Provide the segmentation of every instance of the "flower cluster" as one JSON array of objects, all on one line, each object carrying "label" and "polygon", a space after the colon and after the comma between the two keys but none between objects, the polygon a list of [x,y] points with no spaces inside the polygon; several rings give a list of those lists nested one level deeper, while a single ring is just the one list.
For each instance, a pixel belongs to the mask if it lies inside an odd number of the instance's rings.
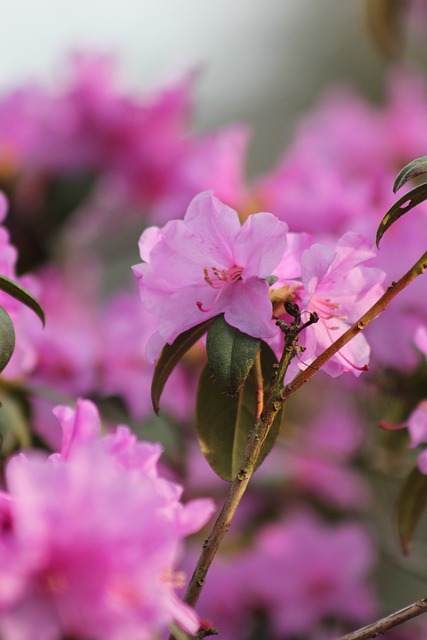
[{"label": "flower cluster", "polygon": [[[226,321],[244,333],[271,342],[280,356],[283,341],[274,319],[285,314],[283,305],[279,311],[279,304],[291,299],[304,311],[317,313],[320,321],[305,333],[305,362],[309,363],[347,329],[383,292],[381,283],[386,274],[378,269],[359,265],[375,256],[368,242],[358,234],[348,233],[339,240],[335,250],[316,244],[306,234],[292,234],[291,242],[287,242],[287,225],[268,213],[253,214],[241,226],[236,212],[209,193],[203,193],[192,200],[183,220],[171,221],[164,228],[150,227],[142,234],[139,244],[141,257],[145,261],[133,268],[140,283],[141,298],[147,310],[158,317],[158,331],[152,336],[148,348],[152,357],[157,357],[163,344],[172,342],[181,333],[207,319],[223,313]],[[362,334],[337,355],[325,369],[333,376],[348,370],[357,373],[368,364],[369,346]],[[270,292],[270,275],[275,282]]]},{"label": "flower cluster", "polygon": [[157,462],[161,452],[161,446],[136,440],[127,427],[119,426],[115,432],[100,438],[100,420],[95,406],[87,400],[79,400],[76,411],[60,405],[55,412],[62,428],[62,446],[60,452],[48,458],[40,454],[30,453],[12,458],[7,467],[7,492],[1,493],[1,502],[0,633],[3,638],[33,640],[35,628],[39,637],[54,640],[64,637],[104,638],[106,628],[111,639],[150,638],[174,621],[193,635],[200,625],[195,613],[178,600],[174,590],[183,580],[174,570],[177,552],[183,538],[203,526],[213,511],[210,500],[196,500],[183,505],[180,501],[182,488],[158,476]]},{"label": "flower cluster", "polygon": [[[386,105],[375,108],[351,91],[333,91],[299,124],[293,140],[275,168],[250,182],[243,177],[249,130],[239,123],[207,134],[193,131],[191,90],[196,74],[189,74],[150,96],[131,96],[118,87],[110,58],[76,56],[60,91],[33,85],[0,96],[0,184],[8,200],[0,193],[0,273],[23,284],[39,298],[48,320],[44,332],[29,310],[0,290],[0,303],[11,315],[17,334],[16,353],[2,375],[1,452],[5,457],[33,441],[60,453],[28,452],[10,458],[0,499],[0,636],[6,640],[78,638],[126,640],[158,637],[174,621],[191,634],[197,633],[199,617],[178,599],[175,590],[184,579],[175,569],[183,537],[200,529],[213,509],[209,501],[198,499],[182,504],[181,487],[158,474],[159,445],[137,440],[135,434],[164,437],[169,477],[182,481],[192,496],[224,493],[224,483],[212,474],[196,445],[192,429],[196,376],[206,361],[202,342],[195,344],[172,373],[163,391],[161,420],[150,424],[152,375],[160,351],[184,332],[222,314],[229,325],[268,344],[280,358],[292,322],[302,327],[285,382],[307,367],[381,296],[384,282],[397,278],[427,246],[425,210],[387,233],[379,256],[371,245],[377,224],[392,201],[391,186],[398,166],[427,151],[427,92],[418,74],[398,71],[391,75]],[[367,582],[374,563],[372,543],[362,522],[353,522],[373,500],[363,474],[367,392],[357,398],[369,362],[372,387],[392,383],[398,405],[401,379],[385,366],[409,370],[427,350],[424,284],[419,278],[373,326],[342,348],[322,369],[330,376],[320,376],[286,406],[283,428],[271,453],[255,476],[253,489],[234,520],[245,534],[231,533],[230,562],[213,564],[199,611],[227,638],[331,638],[374,613],[376,599]],[[412,447],[427,442],[427,413],[424,402],[408,418]],[[129,286],[131,254],[142,225],[155,223],[142,231],[139,246],[142,262],[134,267],[140,294]],[[104,424],[126,422],[102,437],[99,413],[90,401],[79,399],[76,410],[52,405],[70,403],[79,395],[98,401]],[[420,471],[427,473],[425,451],[418,458]],[[31,265],[33,277],[18,275]],[[330,381],[344,371],[355,374]],[[129,280],[119,280],[122,266]]]}]

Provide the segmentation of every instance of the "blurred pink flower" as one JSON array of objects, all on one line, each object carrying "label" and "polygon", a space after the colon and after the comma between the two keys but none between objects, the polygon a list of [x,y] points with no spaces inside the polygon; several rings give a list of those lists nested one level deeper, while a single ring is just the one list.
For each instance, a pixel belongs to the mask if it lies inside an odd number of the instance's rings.
[{"label": "blurred pink flower", "polygon": [[72,261],[64,271],[58,267],[50,266],[38,272],[40,284],[40,302],[45,311],[47,318],[46,326],[43,332],[33,333],[33,342],[37,355],[30,379],[30,384],[74,396],[81,394],[88,394],[96,388],[97,375],[96,368],[96,359],[98,352],[99,334],[96,266],[80,257],[79,263]]},{"label": "blurred pink flower", "polygon": [[[123,291],[113,295],[101,312],[102,324],[99,328],[100,332],[99,350],[97,366],[97,392],[105,396],[118,396],[124,400],[132,416],[144,419],[152,415],[151,388],[154,365],[146,357],[146,348],[149,337],[156,331],[157,319],[144,308],[139,299],[137,291],[127,293]],[[162,398],[162,408],[173,415],[176,419],[185,420],[192,416],[194,411],[194,399],[197,387],[196,368],[185,367],[184,363],[179,363],[166,383]]]},{"label": "blurred pink flower", "polygon": [[[392,69],[387,79],[386,96],[383,105],[374,106],[350,88],[332,88],[298,125],[294,138],[276,167],[253,184],[253,196],[259,205],[287,222],[291,230],[315,233],[317,241],[335,242],[339,236],[350,230],[360,233],[373,242],[378,224],[396,198],[391,189],[398,170],[413,159],[426,153],[427,143],[427,88],[422,74],[407,66]],[[416,365],[417,359],[412,344],[413,335],[425,312],[420,301],[425,299],[423,282],[416,282],[403,292],[389,310],[366,330],[371,347],[373,363],[408,369]],[[388,231],[383,240],[376,264],[386,272],[389,281],[397,280],[425,250],[427,239],[426,204],[421,204],[413,216],[408,216]]]},{"label": "blurred pink flower", "polygon": [[[316,638],[323,621],[352,624],[367,622],[376,610],[376,600],[368,580],[374,561],[374,552],[371,540],[362,526],[354,522],[346,522],[333,525],[324,523],[310,511],[300,511],[287,516],[277,523],[264,526],[256,535],[254,545],[237,554],[218,558],[211,568],[197,608],[203,621],[218,628],[220,636],[227,640],[237,638],[244,640],[255,637],[256,624],[261,624],[268,637],[284,639],[297,637]],[[187,560],[186,567],[193,563]]]},{"label": "blurred pink flower", "polygon": [[171,221],[161,229],[152,226],[142,234],[139,245],[141,257],[145,262],[134,267],[134,272],[140,282],[141,298],[148,311],[158,316],[158,333],[152,339],[154,355],[158,355],[159,349],[165,342],[171,343],[178,335],[208,319],[222,313],[229,324],[250,335],[262,338],[272,337],[277,331],[272,318],[272,307],[268,293],[269,285],[266,279],[273,271],[279,262],[286,246],[287,225],[268,213],[261,213],[250,216],[242,226],[235,212],[208,192],[197,195],[190,204],[183,220]]},{"label": "blurred pink flower", "polygon": [[[362,622],[375,612],[375,598],[367,583],[368,574],[372,568],[374,558],[372,545],[364,529],[356,523],[344,523],[336,525],[326,525],[309,512],[300,512],[284,518],[282,522],[265,527],[257,538],[255,554],[247,561],[246,572],[242,577],[253,597],[255,606],[257,601],[263,602],[270,610],[273,627],[279,637],[309,633],[323,619],[331,616],[340,619]],[[257,578],[249,581],[249,575]]]},{"label": "blurred pink flower", "polygon": [[210,500],[197,500],[184,505],[180,502],[181,488],[157,476],[156,466],[161,450],[157,444],[139,442],[124,425],[105,438],[98,438],[99,420],[95,407],[89,401],[79,400],[76,412],[62,406],[55,410],[64,430],[63,450],[49,459],[36,453],[12,458],[7,469],[8,494],[2,496],[0,512],[4,523],[0,536],[0,546],[8,550],[7,560],[0,568],[0,634],[9,640],[33,640],[34,634],[47,640],[59,640],[64,636],[104,638],[106,628],[110,639],[134,638],[150,639],[174,620],[192,635],[198,630],[198,616],[177,598],[174,589],[183,578],[172,570],[182,538],[200,528],[213,513]]}]

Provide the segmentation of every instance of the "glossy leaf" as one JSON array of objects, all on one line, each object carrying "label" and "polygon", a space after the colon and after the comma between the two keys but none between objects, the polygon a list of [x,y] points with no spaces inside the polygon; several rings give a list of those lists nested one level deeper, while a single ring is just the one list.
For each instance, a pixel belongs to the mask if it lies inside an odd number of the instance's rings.
[{"label": "glossy leaf", "polygon": [[260,340],[248,335],[229,325],[221,313],[211,325],[208,331],[206,345],[208,361],[218,383],[228,394],[236,394],[239,390],[247,377],[252,366],[260,345]]},{"label": "glossy leaf", "polygon": [[387,212],[384,216],[378,228],[376,238],[376,244],[378,246],[385,232],[401,217],[416,206],[427,199],[427,184],[423,184],[410,191],[399,199]]},{"label": "glossy leaf", "polygon": [[421,473],[416,466],[405,480],[401,488],[397,503],[396,514],[398,536],[403,553],[408,554],[415,530],[424,511],[427,505],[427,476]]},{"label": "glossy leaf", "polygon": [[157,415],[160,407],[160,399],[165,385],[170,375],[175,367],[188,350],[203,336],[214,319],[212,318],[194,327],[179,335],[171,345],[167,344],[164,347],[156,363],[151,386],[151,397],[154,410]]},{"label": "glossy leaf", "polygon": [[34,296],[26,289],[14,281],[0,274],[0,290],[5,292],[31,309],[40,319],[44,327],[45,324],[45,315],[41,306]]},{"label": "glossy leaf", "polygon": [[[237,396],[226,395],[215,378],[208,363],[201,374],[197,397],[196,410],[198,439],[204,456],[214,471],[225,480],[233,480],[239,472],[249,434],[255,424],[256,412],[255,379],[253,368]],[[268,345],[261,343],[261,364],[264,380],[264,392],[268,389],[273,367],[277,360]],[[272,448],[280,431],[281,421],[281,412],[279,412],[271,428],[261,451],[256,468],[260,465]]]},{"label": "glossy leaf", "polygon": [[406,183],[414,178],[427,173],[427,156],[423,156],[413,160],[404,167],[403,167],[396,178],[393,188],[393,192],[395,193]]},{"label": "glossy leaf", "polygon": [[0,372],[4,370],[11,358],[15,347],[15,330],[11,318],[4,308],[0,306]]}]

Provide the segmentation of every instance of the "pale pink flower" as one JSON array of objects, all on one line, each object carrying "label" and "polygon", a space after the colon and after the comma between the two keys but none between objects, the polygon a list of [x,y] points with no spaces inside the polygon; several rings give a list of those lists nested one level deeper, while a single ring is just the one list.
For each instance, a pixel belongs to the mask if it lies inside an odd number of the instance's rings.
[{"label": "pale pink flower", "polygon": [[[308,319],[308,312],[317,312],[319,321],[301,332],[301,344],[306,348],[300,360],[294,359],[294,364],[303,369],[349,328],[383,293],[382,281],[386,275],[380,270],[362,264],[375,256],[375,252],[365,238],[349,231],[337,243],[334,249],[318,244],[313,244],[301,254],[301,277],[290,280],[285,267],[285,258],[274,272],[278,279],[273,288],[288,287],[293,299],[303,313],[303,320]],[[369,346],[364,336],[359,334],[324,365],[323,370],[331,376],[336,376],[345,371],[350,371],[357,375],[366,368],[369,358]],[[277,336],[275,342],[277,349]]]},{"label": "pale pink flower", "polygon": [[161,450],[158,445],[138,441],[124,425],[103,439],[96,436],[101,424],[95,408],[89,401],[80,400],[75,412],[64,407],[57,408],[56,413],[65,429],[62,452],[48,458],[36,453],[12,458],[7,469],[8,493],[0,499],[0,515],[4,523],[0,535],[0,548],[7,548],[7,562],[0,563],[0,634],[9,640],[33,640],[34,634],[47,640],[58,640],[65,636],[98,639],[104,638],[106,629],[111,640],[136,639],[149,640],[175,621],[193,635],[199,627],[197,615],[179,600],[174,590],[183,578],[173,568],[182,538],[202,527],[213,510],[209,500],[196,500],[185,505],[180,502],[181,488],[158,476],[156,466]]},{"label": "pale pink flower", "polygon": [[287,225],[268,213],[260,213],[250,216],[242,226],[236,213],[208,192],[197,195],[190,204],[183,220],[171,221],[161,229],[151,227],[142,234],[139,245],[143,263],[134,267],[134,271],[140,282],[141,298],[148,311],[158,316],[158,333],[152,340],[154,354],[166,342],[171,343],[181,333],[223,312],[227,322],[241,331],[254,337],[265,338],[272,337],[277,331],[272,318],[272,307],[269,297],[267,279],[278,264],[286,247]]}]

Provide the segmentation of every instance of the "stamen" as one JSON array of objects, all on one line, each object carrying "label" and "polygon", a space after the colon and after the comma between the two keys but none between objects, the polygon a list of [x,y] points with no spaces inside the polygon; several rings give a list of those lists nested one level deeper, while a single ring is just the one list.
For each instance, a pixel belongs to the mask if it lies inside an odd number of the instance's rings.
[{"label": "stamen", "polygon": [[215,298],[212,305],[207,308],[203,308],[203,301],[196,301],[196,304],[200,311],[205,313],[211,311],[216,305],[224,287],[241,279],[241,275],[244,269],[235,265],[229,269],[223,269],[221,270],[216,267],[211,267],[212,276],[209,275],[209,270],[206,266],[203,270],[205,282],[214,289],[218,289],[218,293]]}]

